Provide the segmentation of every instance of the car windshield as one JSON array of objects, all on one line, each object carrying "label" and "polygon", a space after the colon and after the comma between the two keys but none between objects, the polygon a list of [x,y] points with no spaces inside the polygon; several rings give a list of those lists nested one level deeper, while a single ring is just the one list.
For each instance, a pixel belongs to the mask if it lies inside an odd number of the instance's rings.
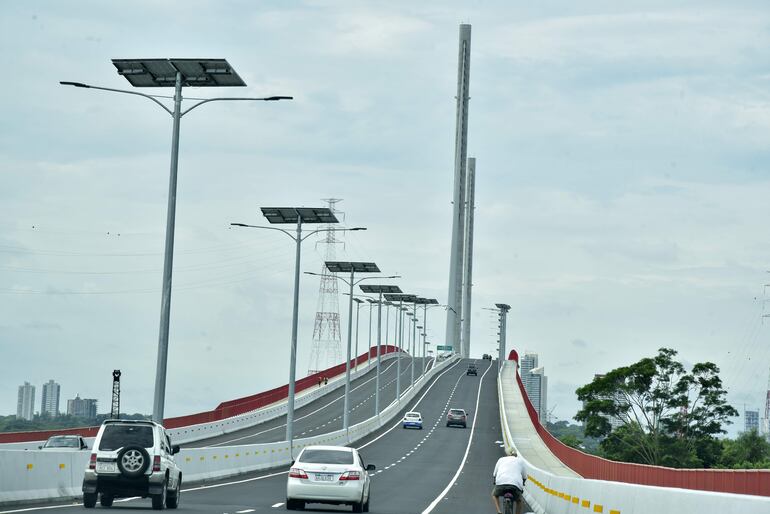
[{"label": "car windshield", "polygon": [[450,412],[451,414],[456,415],[464,415],[465,413],[463,410],[459,409],[451,409]]},{"label": "car windshield", "polygon": [[46,443],[44,447],[47,448],[80,448],[79,439],[76,437],[65,437],[53,437],[49,439]]},{"label": "car windshield", "polygon": [[304,463],[327,464],[353,464],[353,453],[350,451],[337,450],[319,449],[306,449],[302,454],[298,460]]},{"label": "car windshield", "polygon": [[406,416],[408,418],[418,418],[420,417],[419,413],[407,413]]},{"label": "car windshield", "polygon": [[145,448],[152,448],[154,443],[153,438],[153,430],[151,426],[135,425],[120,425],[112,424],[105,427],[98,449],[107,451],[114,450],[128,446],[139,446]]}]

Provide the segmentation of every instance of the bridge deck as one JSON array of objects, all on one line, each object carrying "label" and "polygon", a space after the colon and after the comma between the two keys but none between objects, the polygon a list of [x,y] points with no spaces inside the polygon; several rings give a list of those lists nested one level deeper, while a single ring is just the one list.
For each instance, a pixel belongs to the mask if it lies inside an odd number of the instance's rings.
[{"label": "bridge deck", "polygon": [[581,477],[562,463],[542,441],[529,416],[515,376],[515,364],[511,362],[506,362],[501,373],[501,385],[504,401],[504,407],[512,435],[513,443],[523,457],[533,465],[559,476],[576,477]]}]

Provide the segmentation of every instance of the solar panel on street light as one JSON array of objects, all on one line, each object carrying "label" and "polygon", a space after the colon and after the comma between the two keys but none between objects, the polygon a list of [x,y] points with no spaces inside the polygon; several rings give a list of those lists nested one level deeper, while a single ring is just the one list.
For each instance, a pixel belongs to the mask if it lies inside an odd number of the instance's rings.
[{"label": "solar panel on street light", "polygon": [[420,305],[437,305],[438,301],[435,299],[431,299],[418,297],[414,303],[416,303]]},{"label": "solar panel on street light", "polygon": [[375,263],[369,262],[357,262],[335,261],[326,261],[325,264],[328,270],[332,273],[348,273],[352,272],[357,273],[379,273],[380,270]]},{"label": "solar panel on street light", "polygon": [[396,285],[378,285],[364,284],[359,286],[362,292],[367,293],[379,294],[380,293],[387,294],[391,294],[402,293],[400,287]]},{"label": "solar panel on street light", "polygon": [[300,217],[303,224],[310,223],[338,223],[339,221],[330,208],[281,207],[262,207],[261,211],[270,224],[296,224]]},{"label": "solar panel on street light", "polygon": [[175,87],[176,73],[180,73],[183,86],[208,87],[222,87],[247,86],[225,59],[183,58],[153,58],[149,59],[111,59],[119,74],[123,76],[135,87]]},{"label": "solar panel on street light", "polygon": [[394,302],[398,302],[413,303],[418,297],[412,294],[384,294],[386,300]]}]

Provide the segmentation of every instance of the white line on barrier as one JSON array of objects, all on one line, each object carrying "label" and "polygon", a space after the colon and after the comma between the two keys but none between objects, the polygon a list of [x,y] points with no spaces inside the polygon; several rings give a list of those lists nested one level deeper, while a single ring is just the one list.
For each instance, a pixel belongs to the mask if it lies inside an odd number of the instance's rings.
[{"label": "white line on barrier", "polygon": [[478,418],[480,403],[480,394],[483,386],[483,382],[486,375],[492,367],[491,363],[482,376],[479,384],[474,415],[474,419],[472,424],[470,436],[466,448],[465,453],[457,470],[454,476],[445,488],[421,514],[428,514],[433,511],[433,510],[456,482],[462,471],[466,462],[473,439],[476,422]]}]

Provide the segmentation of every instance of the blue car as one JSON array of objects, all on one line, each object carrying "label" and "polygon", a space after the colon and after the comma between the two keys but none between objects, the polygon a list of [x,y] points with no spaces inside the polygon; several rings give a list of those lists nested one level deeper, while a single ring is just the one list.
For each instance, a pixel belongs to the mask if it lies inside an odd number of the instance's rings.
[{"label": "blue car", "polygon": [[404,417],[402,422],[403,428],[412,428],[423,429],[423,423],[421,415],[419,412],[407,412]]}]

